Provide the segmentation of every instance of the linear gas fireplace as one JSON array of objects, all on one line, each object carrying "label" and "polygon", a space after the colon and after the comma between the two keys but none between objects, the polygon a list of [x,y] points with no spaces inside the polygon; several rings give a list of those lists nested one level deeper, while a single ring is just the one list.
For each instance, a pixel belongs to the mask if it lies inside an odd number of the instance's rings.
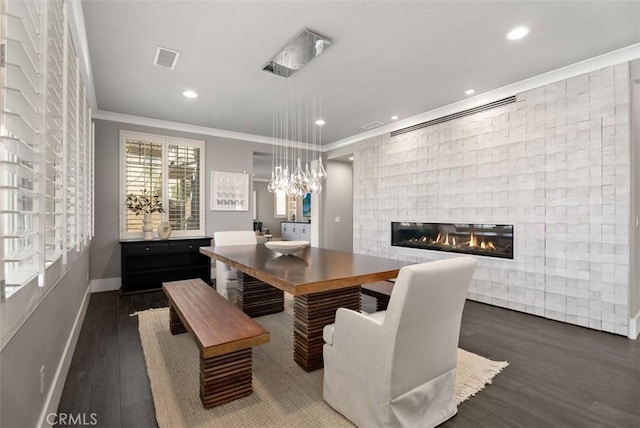
[{"label": "linear gas fireplace", "polygon": [[513,225],[481,224],[452,223],[391,222],[391,245],[396,246],[441,251],[470,254],[502,258],[513,259]]}]

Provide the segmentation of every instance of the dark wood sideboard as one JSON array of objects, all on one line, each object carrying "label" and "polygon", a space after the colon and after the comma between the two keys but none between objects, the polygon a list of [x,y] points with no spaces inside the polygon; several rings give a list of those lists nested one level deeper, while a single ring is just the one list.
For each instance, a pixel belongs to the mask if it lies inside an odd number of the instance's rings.
[{"label": "dark wood sideboard", "polygon": [[199,278],[211,285],[211,259],[199,252],[200,247],[210,246],[212,238],[208,237],[200,238],[177,238],[166,240],[121,240],[121,294],[162,290],[162,282]]}]

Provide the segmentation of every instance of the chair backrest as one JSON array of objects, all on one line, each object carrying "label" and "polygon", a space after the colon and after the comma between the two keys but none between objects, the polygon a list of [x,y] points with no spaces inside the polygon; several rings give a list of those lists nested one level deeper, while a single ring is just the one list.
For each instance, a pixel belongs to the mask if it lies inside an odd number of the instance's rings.
[{"label": "chair backrest", "polygon": [[401,269],[393,289],[383,324],[388,347],[392,349],[390,353],[390,387],[392,396],[398,393],[409,391],[456,367],[457,361],[457,350],[462,313],[469,286],[476,263],[475,259],[468,256],[407,266]]},{"label": "chair backrest", "polygon": [[257,240],[255,231],[223,231],[219,232],[214,232],[214,246],[246,245],[257,244]]}]

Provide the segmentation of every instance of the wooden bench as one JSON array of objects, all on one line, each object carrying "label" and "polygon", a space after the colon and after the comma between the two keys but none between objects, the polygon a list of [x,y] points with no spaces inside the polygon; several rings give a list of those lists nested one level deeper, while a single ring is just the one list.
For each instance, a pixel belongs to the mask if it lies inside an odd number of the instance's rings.
[{"label": "wooden bench", "polygon": [[200,353],[200,397],[204,407],[209,408],[252,394],[252,347],[269,342],[270,338],[269,332],[215,291],[199,278],[163,283],[163,289],[170,303],[170,317],[169,324],[171,333],[175,335],[189,331],[197,343]]},{"label": "wooden bench", "polygon": [[373,283],[365,284],[361,284],[361,293],[372,297],[376,298],[376,311],[382,311],[386,310],[388,305],[391,294],[394,284],[394,280],[389,280],[387,281],[381,281]]}]

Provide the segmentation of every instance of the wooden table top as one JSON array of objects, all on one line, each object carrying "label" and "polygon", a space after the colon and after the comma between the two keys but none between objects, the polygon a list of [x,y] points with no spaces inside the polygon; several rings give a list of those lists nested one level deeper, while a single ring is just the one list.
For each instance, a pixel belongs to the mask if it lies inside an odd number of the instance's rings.
[{"label": "wooden table top", "polygon": [[397,277],[400,268],[411,263],[377,257],[356,254],[313,247],[308,247],[290,256],[284,256],[268,249],[263,244],[253,245],[221,246],[217,247],[201,247],[200,252],[275,287],[293,295],[301,295],[349,287],[393,278]]}]

